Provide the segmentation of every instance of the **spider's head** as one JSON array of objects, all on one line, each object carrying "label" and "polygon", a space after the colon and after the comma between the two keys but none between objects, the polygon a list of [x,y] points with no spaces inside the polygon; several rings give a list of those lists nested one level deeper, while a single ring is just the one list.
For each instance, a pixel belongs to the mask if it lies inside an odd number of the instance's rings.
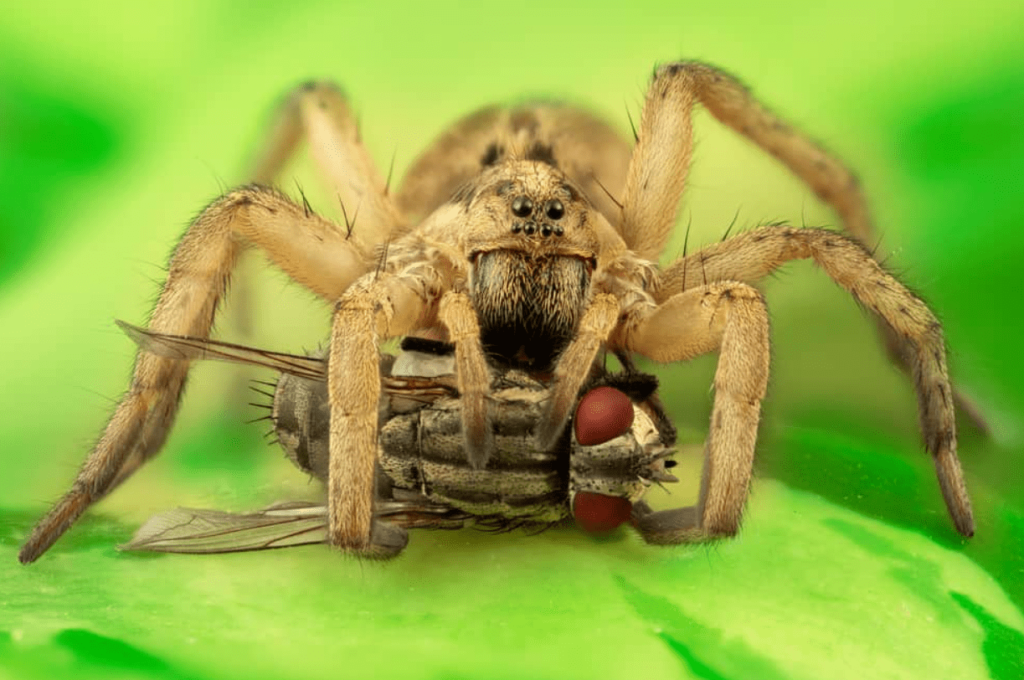
[{"label": "spider's head", "polygon": [[467,286],[480,323],[482,345],[493,363],[539,371],[550,369],[558,355],[576,334],[580,317],[586,307],[594,275],[608,258],[625,249],[621,239],[578,187],[556,167],[542,160],[508,159],[484,169],[474,181],[464,186],[428,219],[423,228],[426,237],[456,247],[470,264]]},{"label": "spider's head", "polygon": [[533,256],[563,256],[592,260],[598,253],[599,243],[591,224],[596,213],[590,202],[565,174],[546,162],[531,160],[509,160],[484,170],[473,183],[462,188],[452,199],[463,209],[462,224],[465,254],[471,259],[482,253],[503,250],[523,251]]},{"label": "spider's head", "polygon": [[543,161],[513,158],[489,167],[452,199],[456,206],[449,225],[457,232],[457,245],[471,265],[467,287],[479,317],[483,347],[494,363],[545,371],[575,334],[580,315],[586,304],[601,244],[592,225],[599,216],[585,196],[560,170]]}]

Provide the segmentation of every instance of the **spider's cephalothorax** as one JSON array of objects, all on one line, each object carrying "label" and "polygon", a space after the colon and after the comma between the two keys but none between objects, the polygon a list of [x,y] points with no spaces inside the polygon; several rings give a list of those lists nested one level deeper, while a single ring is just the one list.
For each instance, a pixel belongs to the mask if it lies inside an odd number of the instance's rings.
[{"label": "spider's cephalothorax", "polygon": [[[704,63],[679,61],[655,69],[632,146],[613,127],[578,107],[548,103],[486,108],[459,121],[422,153],[396,191],[392,192],[363,145],[354,117],[340,88],[310,82],[293,93],[253,171],[253,183],[226,193],[199,214],[174,250],[168,276],[148,325],[157,333],[208,338],[222,294],[243,248],[255,245],[292,278],[334,305],[328,356],[328,539],[349,552],[372,553],[381,535],[374,520],[374,474],[377,464],[380,343],[388,338],[421,333],[439,335],[454,345],[462,447],[470,468],[485,469],[495,444],[489,405],[493,362],[534,369],[551,367],[545,403],[535,428],[539,451],[555,446],[602,349],[630,363],[633,352],[661,362],[684,361],[713,351],[719,354],[700,494],[692,507],[641,514],[634,519],[646,540],[663,544],[711,540],[738,532],[749,485],[771,355],[766,301],[754,284],[792,259],[810,259],[878,319],[892,357],[915,379],[921,427],[948,511],[962,536],[973,535],[974,520],[956,449],[955,400],[959,398],[949,380],[942,327],[926,304],[880,265],[862,244],[876,241],[867,205],[856,178],[843,164],[767,110],[733,77]],[[693,151],[691,116],[696,103],[781,161],[836,211],[845,232],[780,225],[753,228],[683,256],[666,266],[657,265],[675,225]],[[159,451],[173,422],[189,366],[179,356],[140,353],[131,384],[70,490],[38,524],[19,555],[25,562],[35,560],[89,507]],[[270,186],[303,135],[312,141],[312,153],[347,210],[341,226]]]}]

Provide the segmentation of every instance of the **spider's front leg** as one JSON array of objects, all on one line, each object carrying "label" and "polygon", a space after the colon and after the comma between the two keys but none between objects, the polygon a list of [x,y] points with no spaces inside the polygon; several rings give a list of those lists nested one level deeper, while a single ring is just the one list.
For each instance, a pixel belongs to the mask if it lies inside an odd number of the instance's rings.
[{"label": "spider's front leg", "polygon": [[[785,122],[762,104],[734,77],[712,66],[698,62],[678,62],[664,65],[656,70],[647,94],[635,149],[631,161],[623,196],[622,235],[633,250],[653,261],[662,251],[674,225],[692,154],[692,112],[695,104],[701,104],[717,119],[778,159],[838,214],[844,231],[866,247],[874,246],[877,234],[867,202],[857,177],[841,162],[804,134]],[[879,323],[878,327],[890,359],[908,375],[914,376],[917,351],[910,340],[887,323]],[[951,386],[952,399],[982,432],[989,429],[983,415],[970,399]]]},{"label": "spider's front leg", "polygon": [[487,406],[487,399],[491,384],[490,374],[482,348],[479,322],[469,297],[465,293],[449,291],[441,299],[439,307],[439,319],[448,331],[449,340],[455,345],[455,360],[458,384],[462,402],[462,415],[463,440],[468,461],[473,468],[483,469],[493,449],[493,434]]},{"label": "spider's front leg", "polygon": [[958,531],[968,537],[974,534],[974,520],[969,497],[958,457],[954,398],[946,363],[946,351],[941,324],[925,303],[882,267],[861,244],[830,230],[786,227],[760,227],[707,247],[667,267],[653,293],[655,300],[673,299],[673,293],[698,286],[705,280],[739,280],[753,283],[793,259],[811,259],[835,281],[871,312],[906,351],[905,359],[917,393],[920,425],[926,448],[933,458],[936,473],[948,511]]},{"label": "spider's front leg", "polygon": [[[172,254],[166,281],[149,322],[150,330],[163,334],[208,338],[219,301],[228,284],[232,268],[247,242],[261,247],[272,260],[295,279],[323,297],[336,298],[366,267],[367,255],[351,243],[331,223],[297,205],[275,190],[255,185],[230,192],[209,205],[190,226]],[[159,451],[174,420],[190,363],[180,358],[140,352],[137,356],[132,381],[96,445],[84,463],[71,488],[33,530],[18,556],[23,563],[35,561],[94,503],[99,500]]]},{"label": "spider's front leg", "polygon": [[[485,430],[484,442],[490,443],[490,424],[484,415],[487,380],[482,351],[476,353],[484,375],[483,379],[466,369],[465,361],[467,333],[479,344],[479,333],[472,334],[475,326],[450,322],[461,317],[459,298],[465,295],[449,292],[439,296],[441,281],[432,267],[425,265],[403,274],[377,273],[367,275],[355,283],[338,301],[332,326],[329,351],[328,390],[331,413],[329,446],[330,450],[328,477],[328,536],[331,544],[344,550],[371,557],[386,558],[400,553],[407,541],[406,532],[401,528],[374,518],[375,485],[374,481],[378,452],[378,407],[380,396],[380,341],[434,325],[438,319],[454,330],[460,390],[464,390],[463,405],[463,427],[476,420]],[[466,380],[482,382],[483,386],[464,387]],[[468,454],[473,460],[474,452],[470,447]]]},{"label": "spider's front leg", "polygon": [[297,87],[286,96],[253,163],[249,176],[257,183],[274,184],[304,138],[308,141],[310,154],[346,213],[347,238],[356,240],[362,247],[370,249],[400,236],[409,227],[389,195],[387,182],[380,174],[367,149],[363,146],[359,128],[351,106],[340,87],[332,82],[310,81]]},{"label": "spider's front leg", "polygon": [[649,543],[696,542],[733,535],[738,531],[751,477],[762,400],[766,391],[770,362],[768,314],[760,292],[744,283],[719,282],[677,294],[659,306],[631,309],[611,340],[613,345],[642,354],[659,362],[681,361],[718,350],[719,361],[714,380],[715,395],[710,430],[705,446],[705,460],[697,506],[653,513],[639,513],[635,520],[638,529]]},{"label": "spider's front leg", "polygon": [[[842,164],[766,110],[733,78],[705,64],[686,62],[659,67],[649,90],[623,197],[622,223],[623,239],[642,254],[659,253],[671,229],[684,185],[692,149],[690,116],[694,105],[701,102],[714,116],[781,160],[839,213],[846,229],[861,242],[825,229],[764,228],[749,231],[684,258],[668,268],[649,292],[664,307],[695,291],[737,280],[752,283],[790,259],[810,258],[876,315],[888,345],[898,349],[899,365],[913,378],[918,395],[921,426],[927,449],[931,453],[946,505],[958,531],[966,537],[974,534],[974,518],[956,451],[955,402],[958,396],[949,381],[942,327],[926,304],[880,267],[862,243],[873,231],[866,204],[854,176]],[[662,517],[664,534],[674,539],[694,522],[679,513],[671,520],[654,514],[640,524]],[[713,489],[715,454],[710,450],[704,480],[710,474]],[[651,343],[633,339],[652,350]]]},{"label": "spider's front leg", "polygon": [[864,195],[854,174],[812,140],[785,122],[758,101],[744,85],[727,73],[707,64],[691,61],[670,63],[656,69],[646,97],[636,145],[631,161],[623,197],[622,231],[627,242],[634,251],[650,259],[657,259],[674,228],[680,198],[684,189],[693,149],[692,114],[695,105],[699,103],[717,119],[778,159],[837,212],[847,232],[863,243],[870,243],[875,237],[875,231]]}]

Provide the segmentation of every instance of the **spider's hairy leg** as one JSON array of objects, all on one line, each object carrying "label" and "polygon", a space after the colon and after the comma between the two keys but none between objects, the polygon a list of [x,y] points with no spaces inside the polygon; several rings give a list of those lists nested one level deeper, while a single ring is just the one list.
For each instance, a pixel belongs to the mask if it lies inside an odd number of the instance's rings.
[{"label": "spider's hairy leg", "polygon": [[450,342],[454,343],[458,386],[461,397],[461,414],[463,434],[468,461],[474,468],[483,469],[493,449],[492,427],[487,407],[487,399],[491,381],[481,342],[481,334],[476,312],[469,298],[465,293],[449,291],[442,296],[439,307],[439,319],[448,330]]},{"label": "spider's hairy leg", "polygon": [[691,113],[696,97],[693,91],[685,87],[670,87],[670,83],[656,75],[647,93],[634,149],[629,163],[622,199],[620,232],[628,247],[643,258],[656,261],[664,248],[674,228],[692,157],[692,130]]},{"label": "spider's hairy leg", "polygon": [[677,62],[657,68],[647,94],[636,146],[627,178],[623,212],[623,230],[635,244],[634,249],[653,260],[660,253],[672,231],[692,154],[692,111],[695,103],[700,103],[719,121],[738,132],[781,161],[839,214],[845,230],[864,243],[871,243],[875,232],[865,198],[855,175],[808,137],[798,132],[765,107],[737,79],[714,67],[698,62]]},{"label": "spider's hairy leg", "polygon": [[475,111],[459,120],[438,137],[415,160],[402,180],[395,195],[395,201],[404,214],[415,220],[421,220],[447,201],[464,184],[474,179],[492,158],[497,156],[501,138],[501,132],[508,115],[501,107],[492,106]]},{"label": "spider's hairy leg", "polygon": [[941,325],[926,304],[883,268],[860,243],[830,230],[786,227],[760,227],[707,247],[667,267],[661,278],[659,288],[652,292],[656,300],[674,299],[672,294],[701,285],[706,275],[708,281],[735,280],[755,282],[790,260],[811,258],[834,280],[882,321],[906,351],[906,358],[918,397],[920,425],[927,449],[933,457],[943,497],[957,530],[964,536],[973,536],[974,522],[970,502],[956,450],[957,446],[954,401],[946,364],[946,353]]},{"label": "spider's hairy leg", "polygon": [[368,275],[356,282],[338,301],[332,325],[328,365],[328,390],[331,413],[329,445],[328,492],[328,540],[338,548],[372,557],[386,557],[396,554],[405,545],[396,538],[394,527],[373,520],[380,388],[380,365],[379,346],[381,341],[432,324],[433,296],[426,291],[435,283],[414,275],[401,276],[385,273]]},{"label": "spider's hairy leg", "polygon": [[646,541],[656,543],[696,542],[733,535],[738,531],[751,477],[762,400],[766,391],[770,359],[768,310],[759,291],[748,285],[736,282],[718,282],[676,294],[658,306],[634,309],[616,332],[612,343],[660,362],[680,361],[718,350],[719,360],[714,379],[714,399],[700,490],[697,506],[648,514],[636,524]]},{"label": "spider's hairy leg", "polygon": [[[348,236],[357,240],[362,247],[372,247],[402,234],[406,229],[399,211],[388,195],[387,187],[370,155],[361,142],[358,126],[347,99],[339,87],[333,83],[311,81],[299,86],[287,96],[253,165],[250,175],[255,182],[269,184],[276,179],[302,139],[308,138],[311,154],[343,205],[352,230]],[[358,229],[350,224],[358,215]]]},{"label": "spider's hairy leg", "polygon": [[[253,185],[229,193],[213,202],[196,218],[178,244],[170,260],[167,279],[150,319],[149,328],[157,333],[208,338],[219,301],[228,284],[231,271],[246,242],[261,246],[278,265],[307,287],[326,297],[336,297],[357,276],[365,270],[365,257],[328,222],[309,214],[277,192]],[[173,422],[190,362],[139,352],[130,385],[69,491],[37,525],[18,556],[22,562],[32,562],[48,549],[90,505],[104,496],[160,449]]]},{"label": "spider's hairy leg", "polygon": [[[664,247],[674,223],[692,153],[692,111],[694,103],[700,103],[717,119],[778,159],[837,212],[845,231],[866,246],[876,241],[876,230],[858,179],[846,166],[805,135],[792,127],[765,107],[734,77],[709,65],[697,62],[677,62],[657,68],[647,96],[637,143],[628,173],[624,199],[622,231],[627,242],[645,257],[655,260]],[[879,330],[890,359],[906,373],[913,375],[914,349],[888,325],[880,324]],[[966,397],[954,389],[952,396],[981,431],[989,428],[979,409]]]},{"label": "spider's hairy leg", "polygon": [[541,451],[550,451],[555,445],[576,403],[579,392],[590,373],[595,357],[615,327],[620,309],[619,301],[614,295],[603,293],[595,296],[582,316],[576,336],[561,354],[555,367],[552,393],[544,416],[537,427],[537,443]]},{"label": "spider's hairy leg", "polygon": [[[341,233],[357,247],[367,251],[394,238],[406,229],[401,215],[387,192],[387,188],[366,148],[362,144],[357,123],[344,93],[334,83],[310,81],[292,89],[278,107],[263,142],[248,170],[248,178],[255,183],[269,185],[275,183],[300,144],[306,140],[318,169],[340,204],[345,224]],[[251,327],[252,313],[249,268],[254,265],[243,258],[233,291],[236,302],[233,306],[241,327],[247,332]],[[307,214],[314,211],[302,195],[302,203]]]}]

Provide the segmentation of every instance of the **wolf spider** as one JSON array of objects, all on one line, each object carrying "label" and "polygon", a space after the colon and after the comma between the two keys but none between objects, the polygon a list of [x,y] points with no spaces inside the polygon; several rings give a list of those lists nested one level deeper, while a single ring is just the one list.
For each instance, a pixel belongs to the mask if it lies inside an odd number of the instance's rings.
[{"label": "wolf spider", "polygon": [[[378,453],[379,345],[387,338],[427,331],[454,343],[466,457],[473,466],[486,466],[493,441],[487,406],[491,366],[520,367],[550,378],[553,395],[537,428],[539,447],[547,451],[561,436],[575,400],[601,348],[670,363],[718,350],[714,400],[698,502],[694,507],[638,513],[635,520],[653,543],[699,542],[736,533],[747,498],[761,407],[769,373],[769,326],[765,300],[752,284],[790,260],[809,258],[879,318],[888,347],[915,384],[925,445],[932,456],[947,508],[959,533],[973,535],[973,517],[956,450],[954,405],[941,326],[926,304],[880,266],[864,246],[873,230],[857,179],[841,164],[768,111],[736,79],[705,63],[683,62],[661,66],[654,72],[632,150],[608,125],[575,107],[551,104],[488,108],[459,121],[418,158],[395,194],[390,193],[364,147],[345,97],[330,84],[310,83],[297,89],[285,106],[250,184],[226,193],[201,212],[178,243],[148,328],[158,333],[206,338],[239,254],[251,243],[300,284],[336,304],[329,344],[330,458],[328,481],[328,538],[338,549],[370,555],[386,528],[374,519],[374,469]],[[762,225],[660,267],[656,264],[676,221],[692,153],[691,109],[699,102],[721,121],[776,157],[837,211],[849,236],[825,229]],[[38,524],[19,555],[23,563],[35,560],[89,507],[159,451],[173,421],[190,362],[140,352],[131,384],[70,490]],[[302,137],[308,138],[315,158],[348,210],[342,227],[268,186]]]}]

